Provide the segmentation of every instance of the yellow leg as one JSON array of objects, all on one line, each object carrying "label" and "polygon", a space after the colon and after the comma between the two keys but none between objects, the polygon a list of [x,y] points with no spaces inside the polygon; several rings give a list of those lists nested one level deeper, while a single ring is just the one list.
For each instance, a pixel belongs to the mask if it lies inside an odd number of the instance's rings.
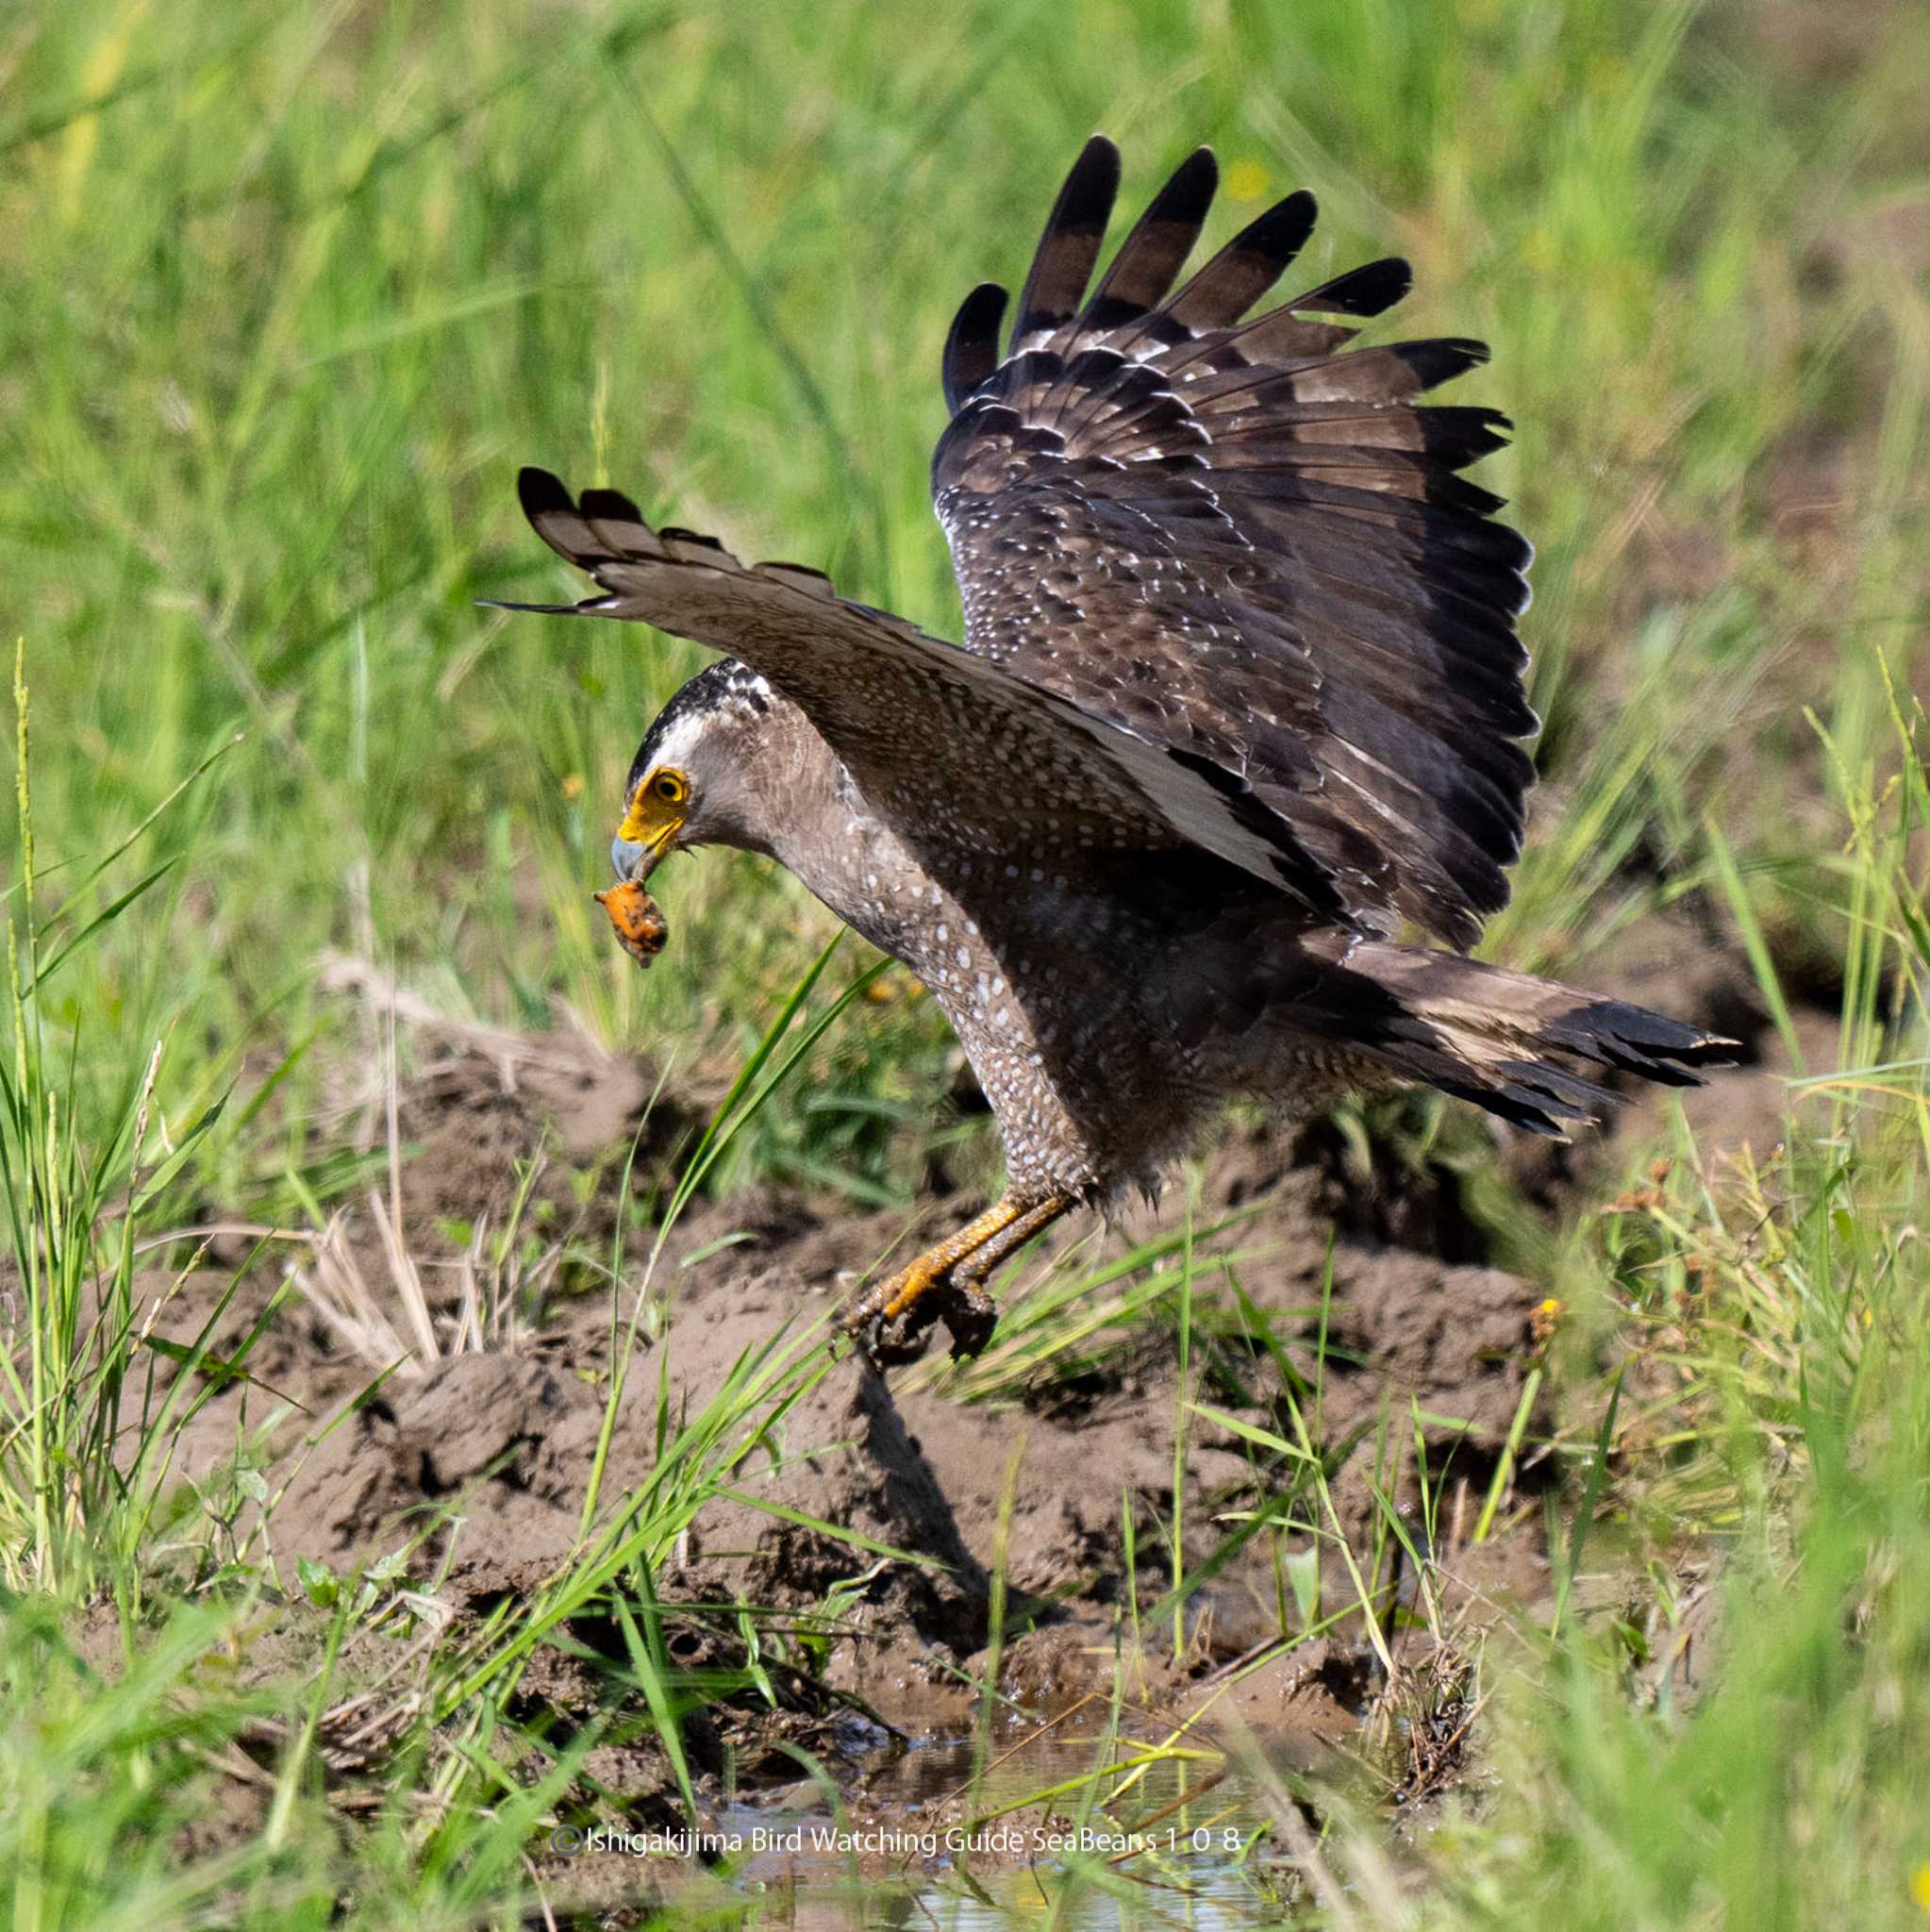
[{"label": "yellow leg", "polygon": [[843,1316],[843,1326],[854,1333],[874,1323],[894,1323],[937,1291],[952,1289],[969,1308],[976,1299],[965,1284],[980,1281],[997,1263],[1074,1205],[1070,1197],[1057,1196],[1027,1206],[1007,1195],[955,1235],[925,1251],[897,1274],[859,1296]]},{"label": "yellow leg", "polygon": [[955,1265],[951,1274],[956,1287],[975,1289],[982,1285],[991,1272],[1033,1237],[1067,1213],[1076,1204],[1071,1196],[1053,1196],[1015,1216],[963,1260]]}]

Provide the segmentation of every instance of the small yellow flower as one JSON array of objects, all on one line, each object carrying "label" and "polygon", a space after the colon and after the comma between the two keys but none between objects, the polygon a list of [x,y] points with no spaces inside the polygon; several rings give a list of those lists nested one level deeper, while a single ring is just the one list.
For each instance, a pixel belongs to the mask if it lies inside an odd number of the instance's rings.
[{"label": "small yellow flower", "polygon": [[1230,164],[1225,176],[1225,188],[1230,200],[1244,203],[1257,200],[1269,191],[1269,177],[1267,172],[1259,163],[1250,159],[1240,159]]},{"label": "small yellow flower", "polygon": [[583,794],[585,788],[585,781],[581,774],[572,772],[565,775],[561,782],[561,792],[565,801],[574,803]]},{"label": "small yellow flower", "polygon": [[1908,1890],[1911,1899],[1922,1911],[1930,1916],[1930,1861],[1917,1863],[1911,1872],[1908,1880]]}]

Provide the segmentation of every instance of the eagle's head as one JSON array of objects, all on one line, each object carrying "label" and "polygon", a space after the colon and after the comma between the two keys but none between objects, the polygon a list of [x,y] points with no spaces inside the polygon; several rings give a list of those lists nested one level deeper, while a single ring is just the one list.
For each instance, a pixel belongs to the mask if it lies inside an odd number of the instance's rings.
[{"label": "eagle's head", "polygon": [[735,659],[724,658],[707,668],[677,690],[650,726],[637,753],[626,780],[624,816],[611,844],[611,859],[619,879],[642,881],[674,849],[710,843],[766,851],[770,829],[772,766],[787,723],[802,716],[760,676]]}]

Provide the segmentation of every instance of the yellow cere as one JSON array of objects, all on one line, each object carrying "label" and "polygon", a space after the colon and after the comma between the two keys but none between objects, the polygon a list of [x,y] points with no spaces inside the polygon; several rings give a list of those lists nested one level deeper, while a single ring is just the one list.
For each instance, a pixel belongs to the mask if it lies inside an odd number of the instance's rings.
[{"label": "yellow cere", "polygon": [[689,792],[688,784],[680,773],[661,768],[641,780],[634,791],[617,835],[626,841],[653,846],[661,842],[681,824]]}]

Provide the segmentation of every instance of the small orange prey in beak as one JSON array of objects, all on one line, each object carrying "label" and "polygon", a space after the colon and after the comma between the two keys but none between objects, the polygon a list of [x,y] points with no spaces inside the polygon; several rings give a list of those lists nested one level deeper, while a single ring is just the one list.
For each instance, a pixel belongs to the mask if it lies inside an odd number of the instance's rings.
[{"label": "small orange prey in beak", "polygon": [[605,908],[621,946],[641,965],[647,968],[668,941],[668,924],[661,910],[641,885],[632,879],[592,895]]}]

